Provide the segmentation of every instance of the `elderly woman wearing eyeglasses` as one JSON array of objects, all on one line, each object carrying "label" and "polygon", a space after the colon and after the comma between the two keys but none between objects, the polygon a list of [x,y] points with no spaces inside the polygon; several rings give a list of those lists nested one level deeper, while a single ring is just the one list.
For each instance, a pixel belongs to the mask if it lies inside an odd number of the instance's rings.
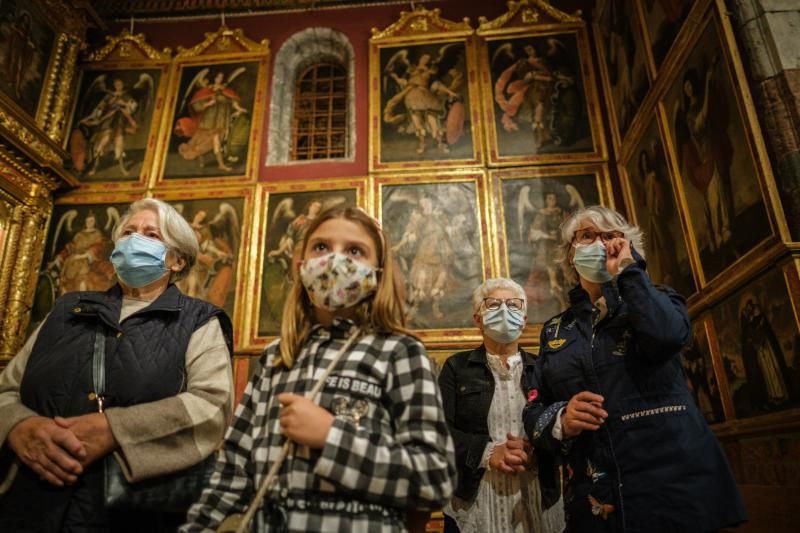
[{"label": "elderly woman wearing eyeglasses", "polygon": [[525,430],[540,456],[548,455],[561,464],[566,486],[564,497],[568,532],[711,532],[747,520],[739,493],[724,453],[689,394],[680,361],[681,350],[690,339],[691,329],[684,299],[670,288],[655,286],[646,273],[641,231],[611,209],[595,206],[577,212],[561,226],[560,258],[564,270],[579,283],[569,294],[570,308],[543,324],[535,375],[539,383],[524,411]]},{"label": "elderly woman wearing eyeglasses", "polygon": [[523,435],[522,412],[534,383],[534,357],[520,348],[518,340],[527,323],[527,307],[526,294],[520,285],[509,279],[489,279],[475,289],[472,300],[473,318],[483,337],[483,344],[478,348],[455,354],[447,359],[439,377],[447,423],[455,444],[458,481],[454,496],[445,509],[445,532],[560,532],[563,528],[562,505],[554,505],[560,495],[552,490],[544,500],[544,506],[551,509],[543,513],[543,504],[531,445]]}]

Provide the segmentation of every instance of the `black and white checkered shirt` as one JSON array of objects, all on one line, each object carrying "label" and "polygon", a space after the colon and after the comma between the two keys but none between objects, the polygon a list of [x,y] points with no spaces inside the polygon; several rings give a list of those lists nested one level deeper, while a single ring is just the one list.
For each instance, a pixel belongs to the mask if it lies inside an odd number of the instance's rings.
[{"label": "black and white checkered shirt", "polygon": [[[423,345],[412,336],[368,334],[355,341],[327,379],[318,403],[336,415],[323,449],[313,450],[301,445],[284,464],[266,499],[283,505],[287,511],[289,532],[327,531],[370,532],[403,530],[405,508],[430,509],[441,507],[451,495],[455,473],[453,444],[446,426],[439,390]],[[291,370],[273,363],[278,353],[277,341],[267,347],[238,407],[209,485],[190,511],[182,532],[214,530],[227,515],[244,511],[281,449],[285,438],[280,434],[278,393],[303,394],[311,390],[348,336],[352,323],[338,319],[331,328],[315,327]],[[262,531],[270,531],[268,522]]]}]

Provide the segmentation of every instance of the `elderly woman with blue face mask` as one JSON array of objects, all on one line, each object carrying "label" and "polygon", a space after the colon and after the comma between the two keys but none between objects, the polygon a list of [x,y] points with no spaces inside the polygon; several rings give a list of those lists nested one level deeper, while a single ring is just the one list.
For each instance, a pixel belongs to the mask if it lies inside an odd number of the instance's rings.
[{"label": "elderly woman with blue face mask", "polygon": [[537,385],[524,411],[525,432],[540,454],[561,464],[566,488],[564,496],[568,532],[709,532],[740,523],[746,519],[738,489],[722,449],[698,410],[688,390],[680,359],[682,349],[690,339],[691,329],[684,299],[670,288],[654,286],[646,271],[640,230],[611,209],[595,206],[578,211],[562,225],[561,259],[563,270],[573,276],[578,285],[569,293],[570,308],[543,324],[540,340],[540,354],[536,366]]},{"label": "elderly woman with blue face mask", "polygon": [[563,517],[560,504],[555,504],[559,494],[551,492],[542,500],[532,448],[524,434],[522,410],[534,386],[534,357],[520,348],[519,339],[527,323],[527,297],[521,286],[510,279],[499,278],[486,281],[473,292],[473,318],[483,337],[483,344],[476,349],[457,353],[447,359],[439,377],[447,423],[455,444],[458,481],[454,496],[445,509],[445,532],[560,532],[563,528]]},{"label": "elderly woman with blue face mask", "polygon": [[173,283],[189,271],[199,251],[193,228],[170,205],[152,198],[135,201],[114,230],[115,247],[110,257],[119,283],[106,292],[72,292],[64,295],[0,376],[0,456],[15,462],[2,486],[5,492],[0,498],[0,531],[48,533],[66,531],[116,532],[175,531],[185,514],[108,508],[104,504],[104,458],[112,454],[128,481],[135,482],[185,469],[209,456],[218,445],[231,412],[232,386],[230,363],[232,333],[230,320],[220,308],[181,294]]}]

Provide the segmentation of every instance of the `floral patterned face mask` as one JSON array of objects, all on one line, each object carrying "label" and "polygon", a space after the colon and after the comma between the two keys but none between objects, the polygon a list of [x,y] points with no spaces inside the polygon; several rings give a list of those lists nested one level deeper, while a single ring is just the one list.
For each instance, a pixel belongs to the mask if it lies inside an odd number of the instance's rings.
[{"label": "floral patterned face mask", "polygon": [[327,255],[306,260],[302,264],[300,268],[300,277],[311,301],[315,306],[333,311],[350,307],[358,303],[375,292],[377,285],[377,269],[357,261],[345,255],[334,252]]}]

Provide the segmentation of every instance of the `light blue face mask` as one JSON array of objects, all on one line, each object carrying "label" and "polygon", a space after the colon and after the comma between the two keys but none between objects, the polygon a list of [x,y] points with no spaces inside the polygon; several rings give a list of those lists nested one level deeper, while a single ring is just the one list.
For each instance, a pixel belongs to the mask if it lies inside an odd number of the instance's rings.
[{"label": "light blue face mask", "polygon": [[600,284],[610,281],[612,278],[606,267],[606,250],[605,245],[599,240],[587,245],[581,244],[576,245],[573,260],[573,264],[579,275],[588,281]]},{"label": "light blue face mask", "polygon": [[485,310],[482,315],[482,321],[484,329],[484,333],[493,340],[499,343],[507,344],[513,342],[519,338],[525,325],[523,313],[510,310],[504,302],[497,310]]},{"label": "light blue face mask", "polygon": [[168,271],[165,263],[167,248],[163,242],[143,236],[136,232],[128,236],[121,238],[117,241],[110,258],[121,281],[130,287],[141,288],[163,277]]}]

